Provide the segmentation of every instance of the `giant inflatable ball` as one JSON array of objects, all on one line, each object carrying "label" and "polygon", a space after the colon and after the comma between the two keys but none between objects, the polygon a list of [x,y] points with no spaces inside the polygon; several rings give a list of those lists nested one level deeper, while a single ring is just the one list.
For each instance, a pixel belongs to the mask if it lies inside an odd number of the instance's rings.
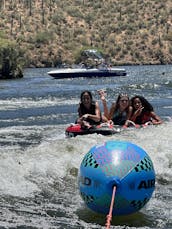
[{"label": "giant inflatable ball", "polygon": [[80,167],[78,179],[80,194],[86,205],[92,210],[99,213],[108,214],[111,202],[113,187],[116,186],[115,202],[113,208],[113,215],[125,215],[134,213],[141,209],[150,199],[155,188],[155,173],[152,161],[147,153],[143,149],[136,145],[129,142],[119,141],[108,141],[102,144],[92,147],[82,160]]}]

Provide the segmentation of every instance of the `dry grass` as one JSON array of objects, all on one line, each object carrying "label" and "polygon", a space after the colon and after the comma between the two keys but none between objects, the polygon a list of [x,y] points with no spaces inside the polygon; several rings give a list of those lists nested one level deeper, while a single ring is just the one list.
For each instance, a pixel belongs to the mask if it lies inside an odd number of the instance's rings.
[{"label": "dry grass", "polygon": [[97,48],[103,50],[107,58],[115,64],[119,65],[128,64],[163,64],[172,63],[172,0],[156,0],[152,1],[148,0],[117,0],[63,0],[7,0],[0,0],[0,37],[5,36],[11,40],[15,40],[25,52],[25,57],[27,61],[27,66],[54,66],[61,62],[74,63],[80,50],[89,47]]}]

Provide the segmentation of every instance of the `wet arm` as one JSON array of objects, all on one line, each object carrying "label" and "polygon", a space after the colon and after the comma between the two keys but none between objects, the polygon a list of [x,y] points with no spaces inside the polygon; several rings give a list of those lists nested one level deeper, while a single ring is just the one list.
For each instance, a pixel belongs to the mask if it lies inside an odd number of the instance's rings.
[{"label": "wet arm", "polygon": [[100,112],[101,114],[100,109],[98,104],[96,101],[95,108],[95,115],[91,114],[88,113],[83,115],[81,118],[81,119],[85,118],[86,120],[88,118],[94,120],[95,122],[99,122],[101,120],[101,116]]},{"label": "wet arm", "polygon": [[106,94],[104,90],[99,90],[98,92],[100,96],[101,101],[102,101],[104,113],[105,118],[108,118],[109,113],[107,103],[105,96],[105,94]]},{"label": "wet arm", "polygon": [[102,100],[102,101],[104,113],[104,115],[107,119],[109,115],[107,103],[106,99]]},{"label": "wet arm", "polygon": [[130,122],[131,120],[133,122],[131,119],[133,111],[133,109],[130,105],[129,107],[126,120],[124,125],[127,126],[128,126],[128,125]]},{"label": "wet arm", "polygon": [[110,111],[108,115],[108,119],[111,120],[112,120],[116,109],[116,104],[114,103],[112,103],[112,105],[110,109]]},{"label": "wet arm", "polygon": [[88,118],[89,118],[97,122],[99,122],[101,118],[101,114],[100,109],[98,102],[97,101],[95,105],[96,105],[95,111],[95,115],[89,114],[88,113]]},{"label": "wet arm", "polygon": [[78,116],[79,116],[76,121],[76,123],[81,123],[82,121],[82,116],[83,116],[80,109],[80,107],[79,105],[78,112]]},{"label": "wet arm", "polygon": [[132,114],[130,120],[134,122],[135,122],[136,118],[140,115],[141,115],[142,111],[144,108],[145,107],[142,107],[138,109],[133,113],[133,116]]},{"label": "wet arm", "polygon": [[154,125],[162,124],[163,121],[161,119],[158,115],[157,116],[155,112],[151,112],[151,118],[153,119],[152,122]]}]

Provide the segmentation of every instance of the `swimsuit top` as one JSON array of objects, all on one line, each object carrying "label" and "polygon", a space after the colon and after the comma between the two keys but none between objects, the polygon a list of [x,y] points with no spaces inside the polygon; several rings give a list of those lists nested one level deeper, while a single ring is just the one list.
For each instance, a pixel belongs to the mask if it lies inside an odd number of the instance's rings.
[{"label": "swimsuit top", "polygon": [[[93,101],[91,105],[90,109],[88,109],[82,104],[84,103],[80,103],[80,105],[79,110],[82,115],[87,114],[97,115],[96,114],[96,103]],[[89,118],[88,118],[85,120],[91,124],[89,125],[97,125],[101,123],[101,119],[99,122],[97,122]]]},{"label": "swimsuit top", "polygon": [[152,121],[152,119],[150,115],[150,112],[144,111],[141,113],[142,114],[138,116],[135,121],[136,124],[141,124],[139,125],[144,124],[147,122]]},{"label": "swimsuit top", "polygon": [[112,120],[115,125],[124,125],[127,118],[127,112],[126,111],[120,112],[118,108],[117,112],[116,110],[113,116]]}]

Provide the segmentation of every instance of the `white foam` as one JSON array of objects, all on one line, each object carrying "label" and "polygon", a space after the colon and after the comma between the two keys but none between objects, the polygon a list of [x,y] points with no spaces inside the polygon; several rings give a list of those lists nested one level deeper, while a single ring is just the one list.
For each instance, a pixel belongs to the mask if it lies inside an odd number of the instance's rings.
[{"label": "white foam", "polygon": [[51,96],[47,98],[43,98],[41,97],[36,100],[33,100],[33,98],[17,98],[17,99],[15,98],[3,100],[0,100],[0,107],[1,111],[5,110],[5,111],[9,110],[13,110],[22,108],[30,108],[47,107],[58,105],[58,106],[61,105],[78,104],[79,102],[80,101],[73,98],[69,99],[71,100],[66,100],[65,98],[51,97]]}]

